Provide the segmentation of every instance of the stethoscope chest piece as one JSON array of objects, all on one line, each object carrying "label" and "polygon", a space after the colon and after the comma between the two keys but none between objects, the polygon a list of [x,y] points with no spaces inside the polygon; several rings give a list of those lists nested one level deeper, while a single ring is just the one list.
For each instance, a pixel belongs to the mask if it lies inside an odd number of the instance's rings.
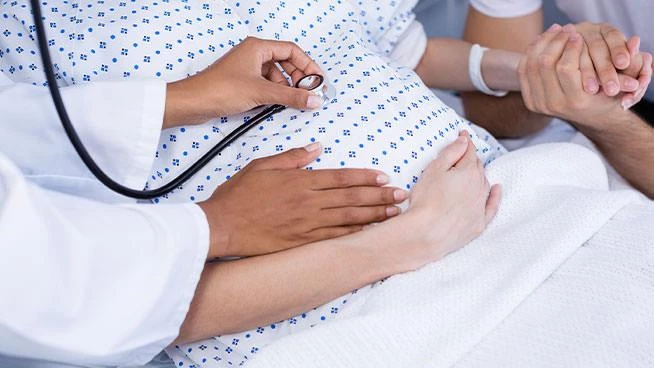
[{"label": "stethoscope chest piece", "polygon": [[330,102],[336,95],[335,90],[323,76],[316,74],[310,74],[303,77],[296,83],[295,87],[304,89],[309,91],[321,97],[323,106]]}]

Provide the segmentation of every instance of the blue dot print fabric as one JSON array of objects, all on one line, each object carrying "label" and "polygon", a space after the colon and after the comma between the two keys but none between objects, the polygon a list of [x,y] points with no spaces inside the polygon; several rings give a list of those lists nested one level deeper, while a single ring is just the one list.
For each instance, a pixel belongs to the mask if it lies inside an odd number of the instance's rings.
[{"label": "blue dot print fabric", "polygon": [[[476,134],[470,123],[440,101],[411,69],[390,58],[391,53],[415,18],[412,10],[416,1],[373,0],[301,1],[278,0],[240,1],[165,0],[149,1],[121,0],[63,1],[43,0],[42,4],[49,45],[60,86],[105,81],[158,79],[176,81],[203,70],[248,36],[296,42],[317,62],[336,91],[335,97],[322,108],[314,111],[300,111],[289,108],[269,118],[226,149],[198,174],[175,191],[156,199],[156,203],[199,201],[209,198],[214,190],[253,160],[314,142],[322,142],[323,152],[307,169],[346,168],[372,168],[386,172],[391,178],[391,185],[410,190],[428,163],[464,129],[469,131],[481,160],[486,164],[506,151],[490,136]],[[242,365],[276,339],[340,318],[381,284],[377,283],[359,289],[333,301],[289,319],[241,333],[217,337],[167,350],[176,365],[182,367],[222,367]],[[162,132],[148,185],[152,189],[171,180],[243,122],[256,114],[256,110],[232,116],[218,117],[200,125],[172,128]],[[40,85],[46,84],[37,49],[29,4],[26,0],[0,0],[0,69],[15,81]]]}]

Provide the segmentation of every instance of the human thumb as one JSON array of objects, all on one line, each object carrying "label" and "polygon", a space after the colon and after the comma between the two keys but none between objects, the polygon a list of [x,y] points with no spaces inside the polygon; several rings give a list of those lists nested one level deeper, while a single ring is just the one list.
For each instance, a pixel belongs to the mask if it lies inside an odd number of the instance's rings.
[{"label": "human thumb", "polygon": [[278,104],[302,110],[311,109],[316,109],[322,106],[322,99],[317,95],[304,89],[287,86],[282,85],[266,81],[264,86],[263,84],[260,90],[264,92],[264,99],[263,103],[268,104]]}]

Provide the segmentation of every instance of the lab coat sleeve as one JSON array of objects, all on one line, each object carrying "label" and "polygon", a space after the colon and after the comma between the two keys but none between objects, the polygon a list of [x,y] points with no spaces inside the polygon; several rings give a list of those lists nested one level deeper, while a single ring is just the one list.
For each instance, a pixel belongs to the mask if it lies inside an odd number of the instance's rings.
[{"label": "lab coat sleeve", "polygon": [[42,189],[26,180],[16,166],[0,153],[0,354],[84,365],[143,365],[174,340],[187,312],[204,265],[208,250],[209,232],[205,215],[196,204],[162,205],[109,205]]},{"label": "lab coat sleeve", "polygon": [[[103,170],[116,181],[131,188],[140,189],[144,187],[151,170],[161,132],[165,103],[166,83],[158,80],[144,81],[97,82],[61,88],[63,99],[73,124],[89,152]],[[0,146],[5,154],[28,176],[37,178],[41,176],[89,179],[93,176],[77,155],[64,132],[49,94],[47,87],[11,82],[6,75],[1,75],[0,83]]]}]

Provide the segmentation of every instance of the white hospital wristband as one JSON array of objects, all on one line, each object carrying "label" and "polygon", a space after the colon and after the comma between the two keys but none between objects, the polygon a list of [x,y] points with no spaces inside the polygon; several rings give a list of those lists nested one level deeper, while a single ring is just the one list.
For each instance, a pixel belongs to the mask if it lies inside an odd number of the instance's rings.
[{"label": "white hospital wristband", "polygon": [[497,91],[489,88],[483,79],[481,68],[482,59],[487,48],[482,47],[478,44],[474,44],[470,50],[469,61],[468,65],[469,77],[474,87],[479,91],[485,94],[498,97],[503,97],[507,95],[509,91]]}]

